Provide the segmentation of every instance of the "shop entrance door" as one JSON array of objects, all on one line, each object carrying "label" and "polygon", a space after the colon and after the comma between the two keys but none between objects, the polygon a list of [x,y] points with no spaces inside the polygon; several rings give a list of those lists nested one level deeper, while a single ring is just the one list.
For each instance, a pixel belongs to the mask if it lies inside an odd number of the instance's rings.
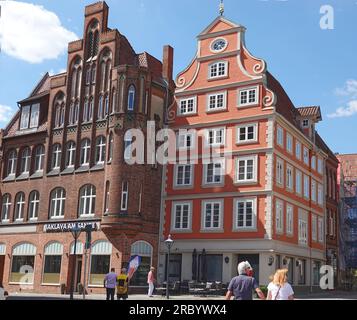
[{"label": "shop entrance door", "polygon": [[75,292],[78,292],[79,284],[81,283],[82,267],[82,256],[77,256],[76,262],[76,266],[75,283]]}]

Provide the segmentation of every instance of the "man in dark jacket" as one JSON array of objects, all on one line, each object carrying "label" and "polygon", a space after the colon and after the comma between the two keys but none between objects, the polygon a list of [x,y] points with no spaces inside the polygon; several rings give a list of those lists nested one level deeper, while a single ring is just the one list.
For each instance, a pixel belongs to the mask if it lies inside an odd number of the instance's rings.
[{"label": "man in dark jacket", "polygon": [[241,262],[238,266],[238,270],[239,276],[232,279],[229,285],[227,294],[226,295],[226,300],[231,300],[232,296],[234,296],[234,300],[253,300],[253,290],[256,291],[260,299],[265,300],[265,297],[263,293],[260,289],[256,279],[251,276],[252,272],[252,269],[248,261],[244,261],[246,262]]}]

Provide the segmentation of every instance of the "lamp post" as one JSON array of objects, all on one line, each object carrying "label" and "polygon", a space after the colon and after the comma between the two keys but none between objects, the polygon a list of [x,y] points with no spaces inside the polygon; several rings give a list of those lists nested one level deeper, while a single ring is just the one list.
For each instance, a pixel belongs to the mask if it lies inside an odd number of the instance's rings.
[{"label": "lamp post", "polygon": [[165,240],[165,244],[168,249],[168,255],[166,267],[166,298],[169,299],[169,271],[170,255],[170,251],[174,243],[174,242],[171,237],[171,235],[169,235],[167,240]]},{"label": "lamp post", "polygon": [[71,230],[72,235],[75,241],[74,244],[74,250],[73,254],[74,256],[72,268],[71,281],[70,296],[70,300],[73,300],[75,274],[76,268],[76,257],[77,241],[80,235],[81,231],[80,227],[79,229],[77,222],[74,227]]}]

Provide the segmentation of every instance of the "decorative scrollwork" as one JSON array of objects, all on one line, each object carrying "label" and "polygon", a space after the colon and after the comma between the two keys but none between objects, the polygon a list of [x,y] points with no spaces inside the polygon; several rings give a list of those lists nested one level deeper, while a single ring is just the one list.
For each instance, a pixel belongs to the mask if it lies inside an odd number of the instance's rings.
[{"label": "decorative scrollwork", "polygon": [[264,107],[270,107],[274,104],[275,100],[275,96],[273,92],[268,89],[267,88],[267,92],[263,99],[263,103]]},{"label": "decorative scrollwork", "polygon": [[186,82],[186,80],[184,76],[180,76],[182,77],[179,77],[176,84],[178,88],[181,88],[185,86]]},{"label": "decorative scrollwork", "polygon": [[174,121],[176,117],[176,108],[177,110],[176,106],[177,106],[175,99],[172,104],[169,107],[167,111],[166,119],[168,123],[169,122]]},{"label": "decorative scrollwork", "polygon": [[262,60],[261,62],[254,65],[253,70],[255,74],[259,74],[263,72],[264,72],[265,66],[265,64]]}]

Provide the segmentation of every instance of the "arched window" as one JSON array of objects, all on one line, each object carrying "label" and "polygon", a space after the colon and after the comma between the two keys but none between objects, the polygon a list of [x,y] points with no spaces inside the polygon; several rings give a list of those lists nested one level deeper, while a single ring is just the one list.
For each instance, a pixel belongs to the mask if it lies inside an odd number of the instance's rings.
[{"label": "arched window", "polygon": [[61,165],[61,145],[59,144],[55,144],[52,149],[52,169],[60,169]]},{"label": "arched window", "polygon": [[87,98],[86,98],[84,103],[83,116],[83,122],[88,122],[89,120],[88,113],[89,115],[89,102]]},{"label": "arched window", "polygon": [[65,207],[66,193],[64,189],[62,188],[56,188],[51,192],[50,197],[50,219],[57,219],[64,218],[64,211]]},{"label": "arched window", "polygon": [[113,158],[113,153],[114,141],[114,137],[112,131],[109,136],[109,147],[108,162],[111,162]]},{"label": "arched window", "polygon": [[7,168],[7,176],[15,176],[16,174],[17,158],[17,154],[16,150],[11,150],[8,155]]},{"label": "arched window", "polygon": [[22,192],[20,192],[16,195],[15,200],[15,205],[14,220],[17,221],[22,221],[24,220],[24,216],[25,198],[25,194]]},{"label": "arched window", "polygon": [[95,57],[98,53],[99,45],[99,24],[97,20],[94,20],[91,24],[88,31],[87,46],[87,59]]},{"label": "arched window", "polygon": [[72,103],[70,104],[69,113],[69,125],[73,125],[74,123],[74,103]]},{"label": "arched window", "polygon": [[65,94],[64,96],[63,92],[60,92],[56,97],[54,101],[54,115],[55,113],[54,122],[54,128],[59,128],[63,126],[64,125],[65,109]]},{"label": "arched window", "polygon": [[94,101],[93,97],[91,97],[89,102],[88,117],[88,121],[91,121],[93,117]]},{"label": "arched window", "polygon": [[36,256],[36,247],[30,243],[22,243],[13,247],[12,255],[11,268],[10,278],[9,282],[17,284],[31,285],[34,281],[35,258]]},{"label": "arched window", "polygon": [[94,33],[93,46],[93,52],[92,56],[94,57],[97,56],[99,47],[99,33],[97,29]]},{"label": "arched window", "polygon": [[112,252],[112,244],[105,240],[99,240],[94,243],[91,249],[90,273],[89,278],[89,284],[99,286],[97,285],[102,285],[106,274],[109,272]]},{"label": "arched window", "polygon": [[68,141],[66,148],[66,167],[69,168],[74,167],[75,163],[75,159],[76,145],[73,141],[69,142]]},{"label": "arched window", "polygon": [[116,91],[114,88],[112,95],[112,109],[111,113],[115,113],[116,111]]},{"label": "arched window", "polygon": [[37,220],[38,218],[39,204],[40,196],[38,191],[32,191],[30,194],[29,199],[29,203],[28,216],[29,220]]},{"label": "arched window", "polygon": [[135,99],[135,88],[132,84],[129,88],[128,93],[128,111],[134,111]]},{"label": "arched window", "polygon": [[35,172],[42,171],[43,171],[44,164],[45,150],[44,146],[42,145],[40,145],[36,147],[35,152]]},{"label": "arched window", "polygon": [[80,190],[79,197],[80,195],[79,208],[79,216],[81,217],[92,216],[96,213],[95,212],[96,188],[92,185],[84,185]]},{"label": "arched window", "polygon": [[140,256],[141,258],[141,262],[139,267],[130,281],[131,285],[138,286],[144,286],[146,283],[146,278],[152,264],[153,247],[148,243],[144,241],[138,241],[134,243],[133,243],[131,247],[131,256]]},{"label": "arched window", "polygon": [[102,94],[99,98],[98,111],[98,118],[99,120],[104,119],[103,108],[103,98]]},{"label": "arched window", "polygon": [[96,67],[97,66],[93,65],[91,75],[91,80],[92,84],[95,84],[96,80]]},{"label": "arched window", "polygon": [[76,102],[74,110],[74,122],[72,123],[76,124],[78,123],[79,115],[79,102]]},{"label": "arched window", "polygon": [[71,82],[72,80],[71,87],[71,98],[74,99],[79,98],[80,94],[81,81],[82,75],[82,70],[81,66],[82,62],[80,58],[78,56],[74,62],[72,69],[72,73]]},{"label": "arched window", "polygon": [[11,195],[9,194],[4,194],[2,198],[2,204],[1,217],[1,221],[4,223],[9,222],[10,218],[11,200]]},{"label": "arched window", "polygon": [[30,148],[29,147],[25,147],[27,148],[23,149],[21,157],[21,174],[28,174],[30,170],[30,166],[31,156]]},{"label": "arched window", "polygon": [[56,285],[60,284],[61,263],[62,259],[63,251],[63,245],[58,242],[51,242],[45,246],[44,253],[44,265],[42,283],[45,284]]},{"label": "arched window", "polygon": [[90,162],[90,147],[91,149],[90,140],[88,139],[83,139],[81,143],[80,163],[81,166],[88,166]]},{"label": "arched window", "polygon": [[96,139],[96,164],[104,164],[105,160],[106,150],[106,138],[103,136],[101,136]]},{"label": "arched window", "polygon": [[109,206],[110,190],[110,181],[108,181],[106,182],[105,195],[104,212],[107,213],[109,212]]},{"label": "arched window", "polygon": [[108,116],[109,114],[109,97],[110,96],[106,95],[105,100],[105,104],[104,108],[105,112],[105,116]]}]

